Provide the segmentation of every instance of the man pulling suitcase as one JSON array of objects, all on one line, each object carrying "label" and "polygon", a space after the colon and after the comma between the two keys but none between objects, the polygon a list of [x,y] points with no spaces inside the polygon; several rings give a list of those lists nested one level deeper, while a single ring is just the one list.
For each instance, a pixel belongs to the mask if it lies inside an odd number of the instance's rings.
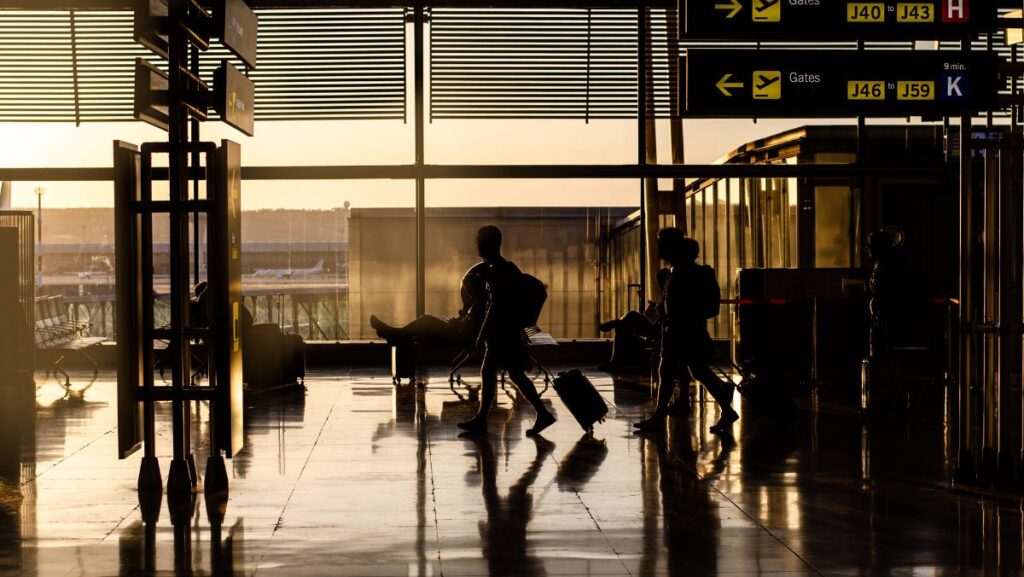
[{"label": "man pulling suitcase", "polygon": [[483,323],[477,341],[477,347],[484,346],[484,355],[481,367],[481,400],[478,414],[469,421],[458,423],[460,428],[473,433],[486,432],[487,418],[496,395],[498,373],[503,368],[519,391],[537,412],[536,424],[526,432],[530,436],[538,434],[556,421],[554,415],[544,406],[536,388],[525,372],[528,365],[528,353],[523,329],[533,312],[529,310],[528,295],[523,289],[525,275],[512,263],[501,256],[500,251],[502,239],[500,230],[494,226],[485,226],[477,232],[477,246],[479,254],[486,264],[485,281],[487,300]]}]

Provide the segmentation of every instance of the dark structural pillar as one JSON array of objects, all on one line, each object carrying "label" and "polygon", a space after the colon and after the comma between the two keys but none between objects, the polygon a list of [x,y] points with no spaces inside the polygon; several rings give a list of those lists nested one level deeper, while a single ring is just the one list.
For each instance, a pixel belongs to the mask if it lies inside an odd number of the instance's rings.
[{"label": "dark structural pillar", "polygon": [[425,181],[423,170],[425,159],[425,99],[424,95],[425,77],[425,41],[424,32],[426,13],[422,2],[417,2],[413,9],[414,67],[414,106],[416,185],[415,208],[416,259],[416,317],[426,314],[425,292],[426,288],[426,244]]},{"label": "dark structural pillar", "polygon": [[[957,384],[959,422],[958,426],[959,438],[958,445],[957,466],[954,479],[959,483],[970,483],[975,480],[974,423],[972,391],[975,384],[975,373],[974,342],[972,325],[975,321],[972,283],[973,265],[974,220],[973,211],[974,196],[971,175],[971,132],[972,118],[968,113],[960,118],[960,156],[959,160],[960,194],[960,242],[959,315],[960,335],[959,372]],[[964,41],[965,48],[969,50],[969,41]]]},{"label": "dark structural pillar", "polygon": [[[188,68],[189,45],[184,26],[171,24],[169,31],[169,89],[170,95],[168,133],[169,150],[170,240],[170,269],[171,325],[172,337],[170,341],[173,395],[172,406],[173,455],[168,478],[167,490],[169,494],[191,494],[197,485],[194,464],[190,465],[189,415],[182,391],[190,377],[190,346],[184,330],[188,326],[189,276],[188,216],[183,205],[188,199],[188,157],[184,146],[188,141],[188,112],[184,103],[188,90],[188,78],[182,72]],[[189,0],[168,0],[168,13],[171,23],[182,23],[187,19],[190,5]]]}]

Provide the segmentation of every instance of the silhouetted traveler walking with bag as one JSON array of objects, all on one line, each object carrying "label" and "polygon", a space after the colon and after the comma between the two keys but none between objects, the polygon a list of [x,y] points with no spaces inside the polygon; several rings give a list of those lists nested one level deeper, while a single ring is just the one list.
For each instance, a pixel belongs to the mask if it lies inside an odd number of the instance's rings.
[{"label": "silhouetted traveler walking with bag", "polygon": [[717,316],[721,298],[714,270],[710,266],[697,264],[696,259],[699,253],[699,244],[695,240],[685,237],[680,229],[672,227],[660,230],[658,236],[659,255],[673,267],[667,286],[664,302],[665,314],[659,370],[659,385],[655,413],[649,418],[633,425],[644,432],[664,429],[666,414],[676,386],[676,376],[686,375],[685,370],[704,386],[721,407],[722,417],[710,430],[717,433],[726,432],[739,415],[730,407],[735,386],[718,378],[709,367],[714,349],[707,327],[707,319]]},{"label": "silhouetted traveler walking with bag", "polygon": [[500,251],[502,239],[500,230],[494,226],[485,226],[478,231],[476,241],[479,254],[487,265],[484,275],[487,303],[482,326],[476,344],[485,349],[481,368],[481,399],[479,411],[473,419],[457,424],[461,428],[474,433],[485,432],[487,427],[487,416],[495,399],[499,370],[504,369],[513,383],[537,413],[537,420],[533,428],[527,431],[527,435],[535,435],[554,423],[556,419],[544,406],[534,385],[525,372],[529,362],[524,328],[534,319],[528,319],[530,304],[523,301],[528,297],[527,280],[531,278],[523,274],[517,266],[501,256]]}]

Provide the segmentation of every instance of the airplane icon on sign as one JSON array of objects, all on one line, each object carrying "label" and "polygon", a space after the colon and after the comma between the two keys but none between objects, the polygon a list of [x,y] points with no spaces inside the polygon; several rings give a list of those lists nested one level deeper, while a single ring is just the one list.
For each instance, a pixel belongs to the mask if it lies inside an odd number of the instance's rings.
[{"label": "airplane icon on sign", "polygon": [[753,74],[753,88],[752,95],[755,100],[779,100],[782,96],[782,75],[781,71],[757,71],[755,70]]},{"label": "airplane icon on sign", "polygon": [[776,83],[780,81],[780,77],[776,76],[775,77],[771,77],[759,74],[758,79],[757,90],[764,90]]}]

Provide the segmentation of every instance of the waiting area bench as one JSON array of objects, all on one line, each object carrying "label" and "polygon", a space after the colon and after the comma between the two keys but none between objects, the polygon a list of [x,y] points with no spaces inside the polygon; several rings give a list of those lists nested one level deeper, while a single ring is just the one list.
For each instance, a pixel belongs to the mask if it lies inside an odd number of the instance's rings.
[{"label": "waiting area bench", "polygon": [[70,378],[60,365],[69,354],[77,354],[91,365],[94,377],[98,374],[98,363],[86,352],[90,348],[108,340],[104,337],[83,336],[90,327],[90,323],[75,322],[69,318],[63,296],[36,297],[34,304],[35,330],[34,329],[36,348],[40,351],[51,351],[56,355],[54,361],[47,366],[47,375],[59,373],[65,377],[65,386],[70,386]]},{"label": "waiting area bench", "polygon": [[[454,393],[456,384],[462,384],[461,369],[472,359],[480,357],[475,346],[441,345],[430,345],[421,341],[414,341],[409,343],[392,346],[392,371],[393,381],[398,385],[404,377],[413,383],[416,379],[417,368],[419,355],[416,349],[429,348],[442,348],[455,347],[459,353],[449,362],[449,385]],[[558,346],[557,342],[550,333],[545,332],[536,325],[523,330],[528,340],[528,352],[530,360],[534,366],[544,377],[544,388],[539,394],[543,395],[548,389],[554,378],[551,372],[537,358],[533,352],[534,347],[551,346]],[[506,374],[503,370],[500,377],[503,388]]]}]

